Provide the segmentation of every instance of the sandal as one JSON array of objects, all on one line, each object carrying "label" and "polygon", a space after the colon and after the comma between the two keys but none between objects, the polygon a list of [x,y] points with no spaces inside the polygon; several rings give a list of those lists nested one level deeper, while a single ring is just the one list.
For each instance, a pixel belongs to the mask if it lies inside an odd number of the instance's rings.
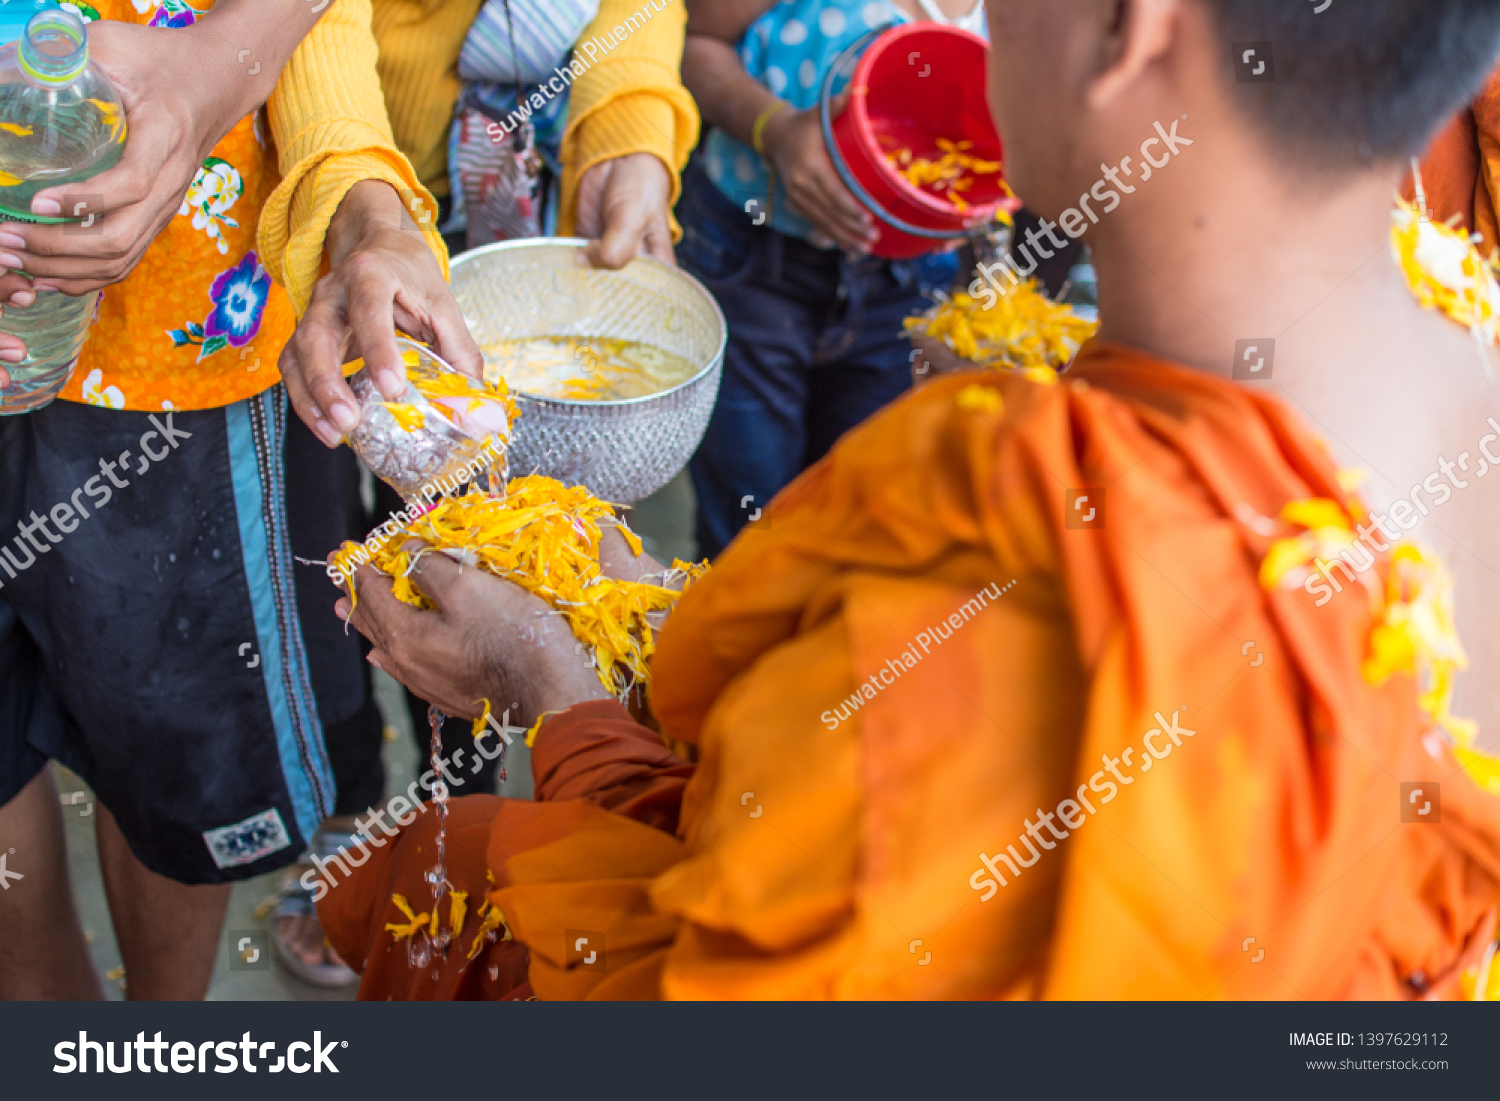
[{"label": "sandal", "polygon": [[[272,924],[270,940],[276,957],[282,966],[303,982],[323,988],[338,988],[357,984],[361,977],[340,960],[325,937],[323,941],[325,959],[320,963],[310,963],[299,957],[285,931],[281,918],[311,918],[316,925],[318,920],[312,892],[301,885],[300,879],[304,871],[313,867],[310,863],[300,862],[288,871],[271,903],[269,918]],[[313,839],[312,849],[325,856],[335,853],[339,845],[349,843],[349,836],[320,832]]]}]

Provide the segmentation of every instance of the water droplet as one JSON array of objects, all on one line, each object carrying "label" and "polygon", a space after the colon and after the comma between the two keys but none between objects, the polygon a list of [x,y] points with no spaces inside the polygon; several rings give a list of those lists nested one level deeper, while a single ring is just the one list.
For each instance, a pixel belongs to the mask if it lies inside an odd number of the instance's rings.
[{"label": "water droplet", "polygon": [[413,970],[420,970],[425,968],[431,963],[431,949],[426,935],[420,933],[413,937],[408,946],[409,964]]}]

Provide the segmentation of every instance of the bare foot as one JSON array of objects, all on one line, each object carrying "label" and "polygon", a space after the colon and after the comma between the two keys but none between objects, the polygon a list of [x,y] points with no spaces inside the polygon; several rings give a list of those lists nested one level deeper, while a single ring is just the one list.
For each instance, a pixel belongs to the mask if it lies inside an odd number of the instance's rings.
[{"label": "bare foot", "polygon": [[343,966],[344,962],[327,942],[316,914],[302,914],[278,917],[275,922],[275,934],[286,952],[308,966],[319,966],[325,964]]}]

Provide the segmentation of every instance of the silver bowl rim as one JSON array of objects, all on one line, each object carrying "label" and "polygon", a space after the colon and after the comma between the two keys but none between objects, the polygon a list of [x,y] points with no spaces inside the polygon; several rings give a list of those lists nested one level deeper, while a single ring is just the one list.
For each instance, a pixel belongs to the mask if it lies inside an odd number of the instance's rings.
[{"label": "silver bowl rim", "polygon": [[[695,277],[679,268],[648,256],[636,256],[629,263],[644,263],[661,269],[670,276],[682,280],[707,303],[718,323],[719,338],[714,353],[700,370],[684,381],[665,390],[632,398],[606,400],[545,398],[518,390],[511,391],[520,400],[565,409],[624,407],[649,403],[684,390],[705,378],[721,366],[727,345],[727,323],[714,297]],[[543,237],[514,239],[486,245],[464,252],[450,262],[450,273],[467,263],[496,252],[545,247],[570,246],[577,252],[592,242],[585,238]]]}]

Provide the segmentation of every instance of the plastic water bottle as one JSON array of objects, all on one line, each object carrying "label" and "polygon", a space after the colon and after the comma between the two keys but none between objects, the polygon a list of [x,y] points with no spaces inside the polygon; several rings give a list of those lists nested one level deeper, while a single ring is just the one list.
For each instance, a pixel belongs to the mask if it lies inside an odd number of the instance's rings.
[{"label": "plastic water bottle", "polygon": [[[101,199],[80,185],[61,218],[31,214],[31,200],[40,190],[84,182],[118,163],[127,132],[123,104],[107,77],[90,61],[84,24],[67,10],[46,10],[31,17],[20,40],[0,48],[0,219],[39,223],[69,223],[79,233],[91,231]],[[99,295],[72,296],[40,290],[33,305],[23,310],[5,305],[0,330],[24,340],[28,353],[22,364],[4,364],[13,381],[0,392],[0,416],[28,412],[50,403],[71,377],[94,314]]]}]

